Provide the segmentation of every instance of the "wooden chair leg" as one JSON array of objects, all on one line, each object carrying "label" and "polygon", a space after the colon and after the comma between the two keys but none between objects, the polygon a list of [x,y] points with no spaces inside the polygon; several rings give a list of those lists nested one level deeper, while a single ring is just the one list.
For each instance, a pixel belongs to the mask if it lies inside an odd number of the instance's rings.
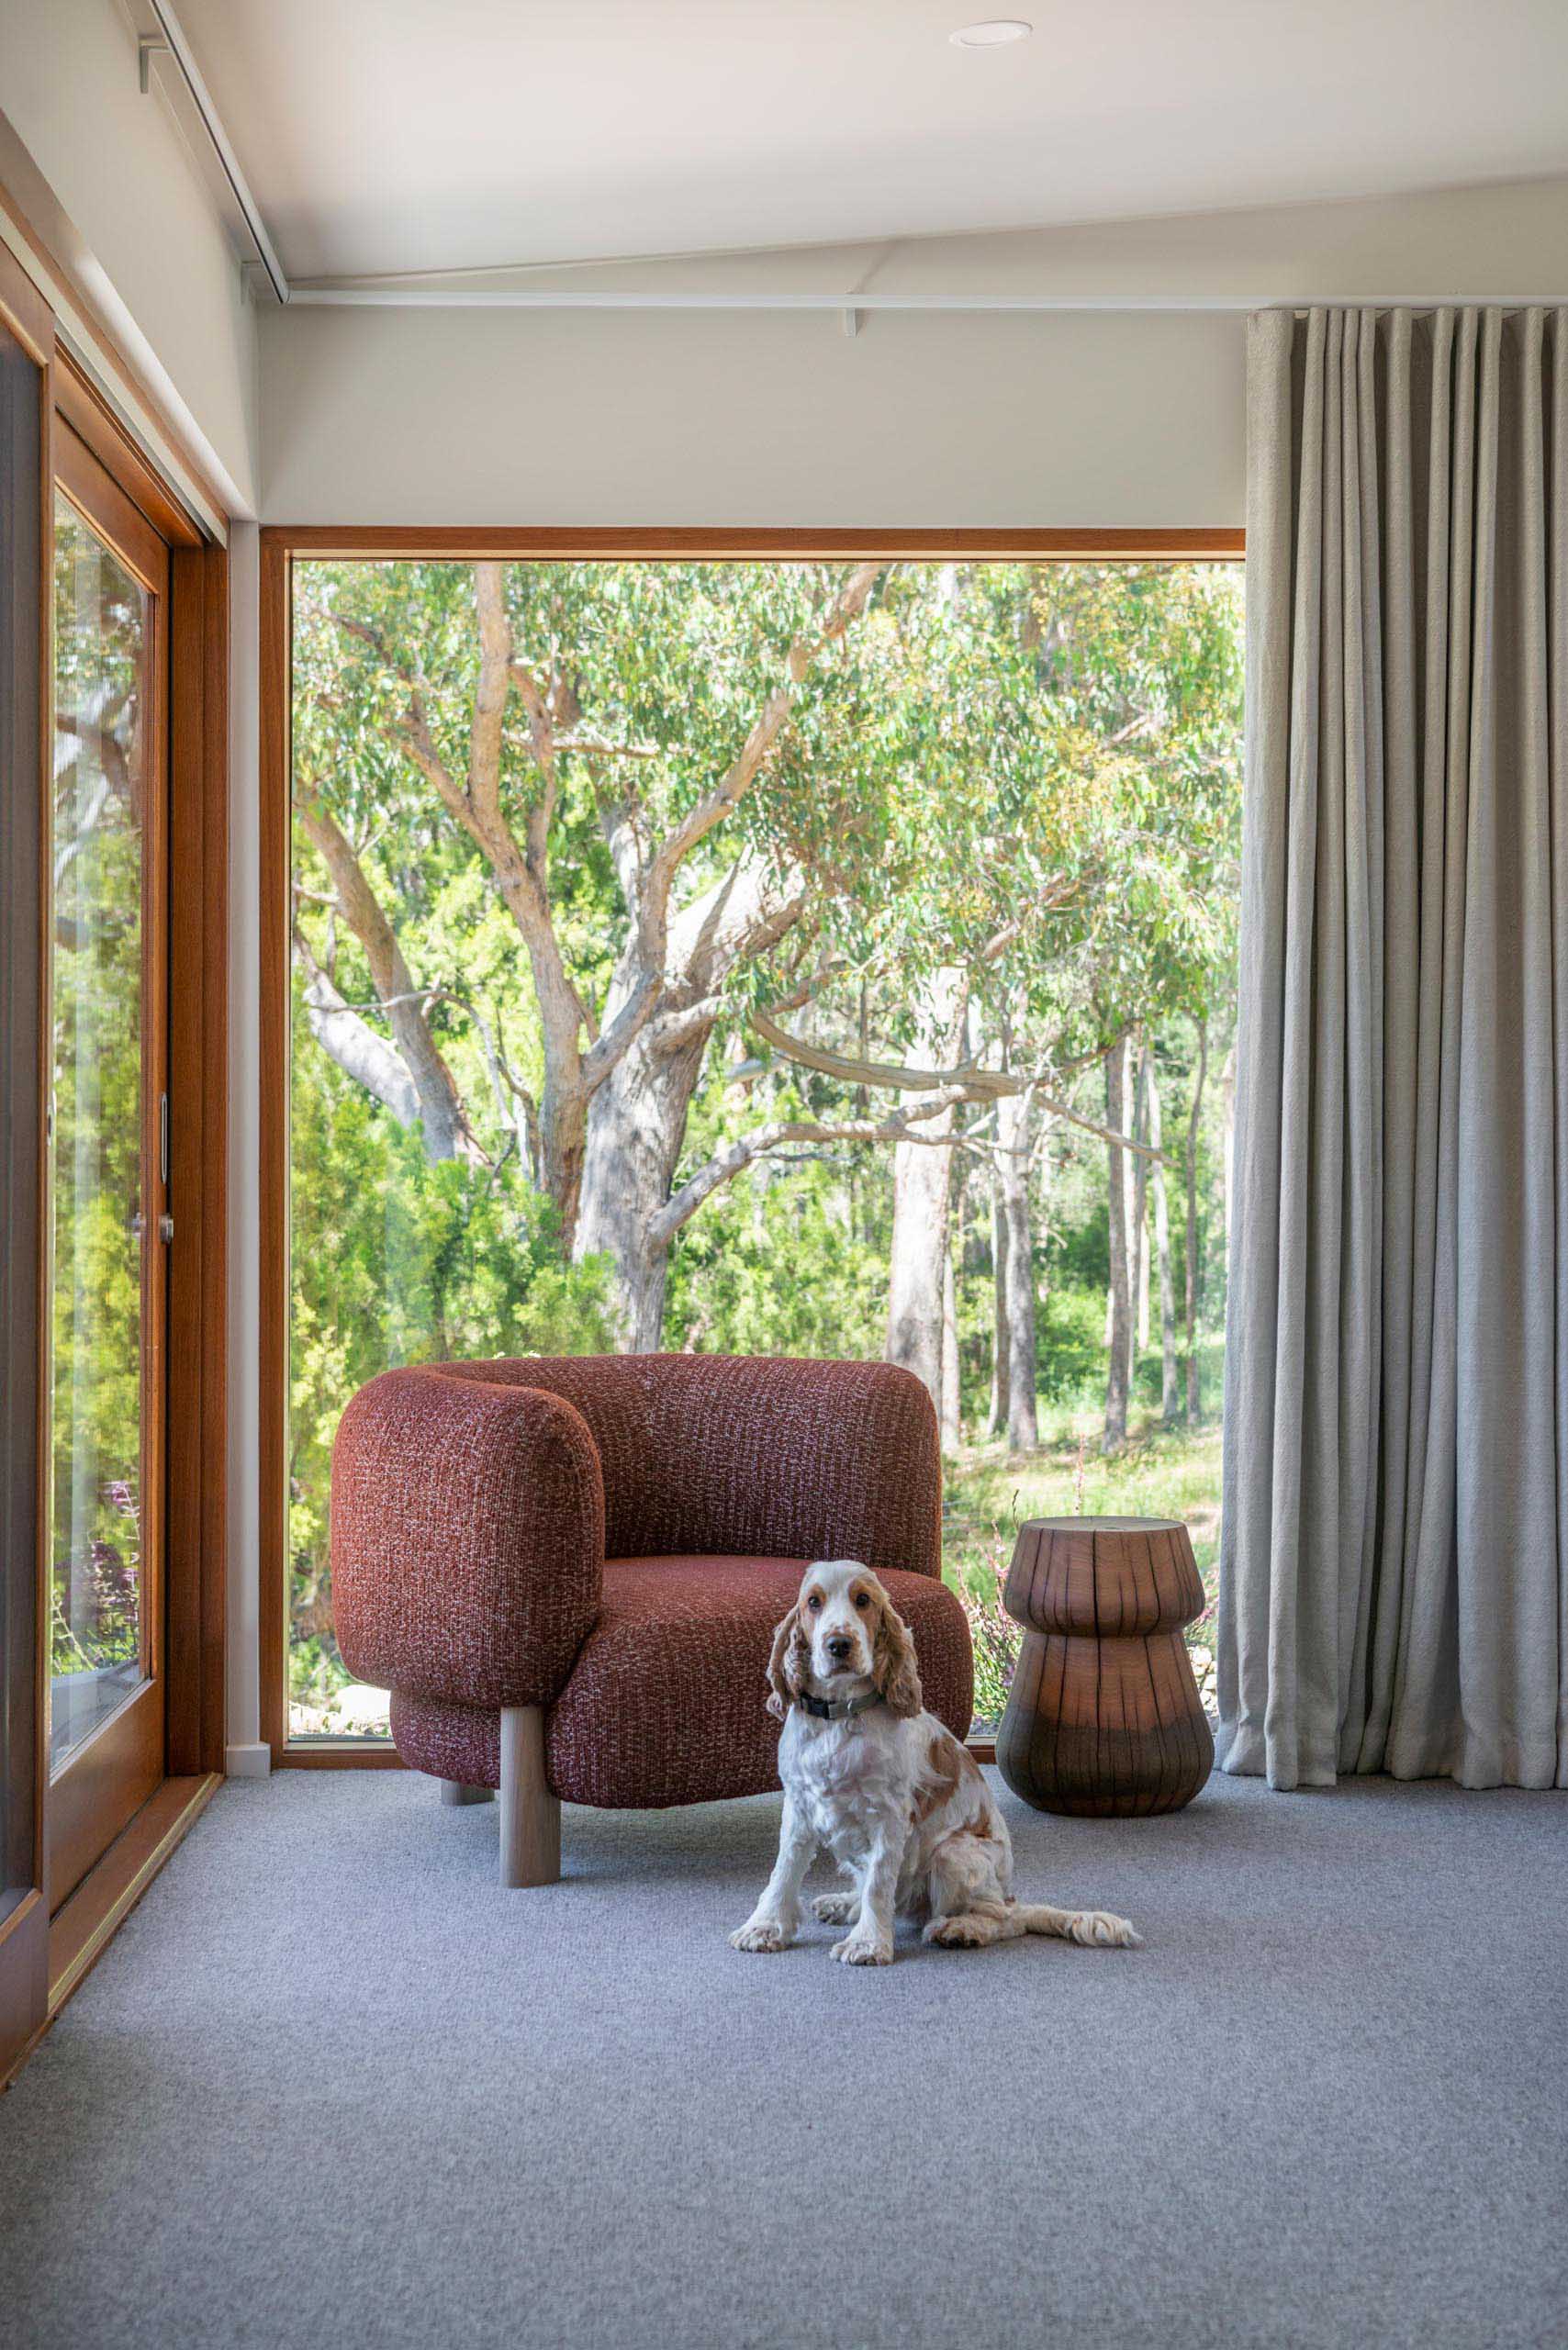
[{"label": "wooden chair leg", "polygon": [[495,1790],[483,1786],[443,1779],[440,1784],[442,1806],[460,1807],[484,1804],[494,1800]]},{"label": "wooden chair leg", "polygon": [[560,1802],[548,1789],[544,1758],[544,1713],[542,1707],[502,1708],[500,1720],[500,1883],[510,1888],[532,1887],[558,1881],[560,1874]]}]

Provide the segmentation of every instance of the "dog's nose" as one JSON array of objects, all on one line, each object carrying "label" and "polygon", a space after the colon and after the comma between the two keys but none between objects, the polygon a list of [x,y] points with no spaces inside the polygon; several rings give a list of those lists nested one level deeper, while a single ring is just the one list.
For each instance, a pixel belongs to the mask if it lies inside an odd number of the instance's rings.
[{"label": "dog's nose", "polygon": [[830,1655],[835,1662],[843,1662],[852,1654],[853,1643],[847,1636],[838,1635],[830,1639],[826,1644]]}]

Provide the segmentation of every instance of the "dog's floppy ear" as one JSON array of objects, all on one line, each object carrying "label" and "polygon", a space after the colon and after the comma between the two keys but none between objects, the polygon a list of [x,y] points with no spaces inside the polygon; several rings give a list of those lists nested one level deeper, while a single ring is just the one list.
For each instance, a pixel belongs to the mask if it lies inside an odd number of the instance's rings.
[{"label": "dog's floppy ear", "polygon": [[791,1701],[800,1695],[809,1665],[809,1647],[798,1603],[776,1628],[767,1676],[770,1690],[767,1710],[782,1720]]},{"label": "dog's floppy ear", "polygon": [[880,1697],[895,1716],[911,1719],[923,1711],[923,1693],[912,1635],[883,1589],[878,1584],[879,1617],[873,1651],[873,1676]]}]

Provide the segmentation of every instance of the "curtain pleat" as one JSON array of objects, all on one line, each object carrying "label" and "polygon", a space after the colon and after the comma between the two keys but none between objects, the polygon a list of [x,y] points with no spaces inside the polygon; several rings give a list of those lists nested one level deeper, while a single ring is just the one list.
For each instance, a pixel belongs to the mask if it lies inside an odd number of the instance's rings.
[{"label": "curtain pleat", "polygon": [[1568,310],[1262,313],[1250,323],[1247,777],[1219,1638],[1220,1759],[1284,1786],[1330,1785],[1342,1771],[1454,1775],[1466,1784],[1568,1785]]}]

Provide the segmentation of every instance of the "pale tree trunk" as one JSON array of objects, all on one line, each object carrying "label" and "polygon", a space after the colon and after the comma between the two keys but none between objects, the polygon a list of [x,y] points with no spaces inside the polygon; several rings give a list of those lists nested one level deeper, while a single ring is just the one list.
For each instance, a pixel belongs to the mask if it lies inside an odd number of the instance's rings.
[{"label": "pale tree trunk", "polygon": [[1198,1244],[1197,1147],[1200,1114],[1206,1069],[1207,1051],[1206,1023],[1198,1022],[1198,1055],[1186,1140],[1186,1241],[1185,1293],[1187,1354],[1187,1419],[1194,1427],[1201,1419],[1200,1372],[1197,1348]]},{"label": "pale tree trunk", "polygon": [[[1162,1370],[1161,1401],[1162,1417],[1167,1426],[1174,1425],[1182,1414],[1174,1287],[1170,1253],[1167,1187],[1162,1158],[1155,1158],[1150,1164],[1149,1179],[1152,1194],[1154,1237],[1160,1308]],[[1148,1067],[1148,1142],[1156,1153],[1162,1149],[1162,1122],[1156,1062],[1151,1053]]]},{"label": "pale tree trunk", "polygon": [[[668,931],[669,970],[661,982],[662,1011],[644,1025],[590,1096],[587,1110],[578,1210],[571,1244],[574,1260],[599,1255],[608,1259],[610,1307],[618,1346],[626,1352],[655,1352],[660,1344],[672,1234],[661,1223],[684,1146],[688,1116],[717,1014],[715,993],[737,961],[776,938],[799,916],[800,892],[769,879],[760,866],[745,859],[722,881],[679,912]],[[609,1020],[643,980],[629,959],[606,1001]]]},{"label": "pale tree trunk", "polygon": [[943,1338],[940,1415],[943,1448],[946,1452],[957,1452],[962,1438],[960,1365],[958,1337],[954,1242],[951,1231],[944,1256],[943,1281]]},{"label": "pale tree trunk", "polygon": [[599,1086],[589,1106],[578,1217],[572,1248],[576,1260],[601,1254],[608,1261],[610,1312],[620,1351],[646,1354],[660,1348],[670,1248],[655,1237],[655,1220],[669,1196],[682,1147],[690,1102],[699,1081],[711,1026],[697,1040],[662,1050],[656,1035],[644,1029]]},{"label": "pale tree trunk", "polygon": [[[1110,1337],[1103,1449],[1108,1454],[1120,1449],[1126,1440],[1128,1406],[1129,1302],[1125,1152],[1117,1143],[1107,1143]],[[1126,1042],[1119,1042],[1105,1057],[1107,1128],[1115,1135],[1126,1133]]]},{"label": "pale tree trunk", "polygon": [[[302,827],[328,870],[339,909],[364,951],[376,996],[391,1028],[393,1048],[413,1089],[427,1159],[431,1165],[460,1157],[476,1157],[454,1080],[431,1033],[422,993],[417,989],[391,923],[379,903],[354,848],[330,811],[308,788],[300,788],[294,802]],[[370,1050],[380,1043],[342,1000],[297,930],[295,945],[308,969],[312,1032],[339,1066],[409,1125],[386,1087],[366,1072],[372,1062],[382,1064],[382,1055]]]},{"label": "pale tree trunk", "polygon": [[998,1101],[997,1181],[1006,1242],[998,1281],[1000,1335],[1004,1337],[1006,1425],[1009,1453],[1033,1452],[1038,1442],[1036,1387],[1036,1318],[1032,1227],[1029,1200],[1031,1146],[1031,1098],[1027,1093]]},{"label": "pale tree trunk", "polygon": [[[1128,1125],[1124,1130],[1131,1132],[1136,1121],[1132,1110],[1135,1090],[1135,1061],[1129,1038],[1125,1038],[1116,1049],[1120,1056],[1120,1097]],[[1132,1183],[1128,1181],[1124,1184],[1123,1234],[1128,1274],[1129,1300],[1135,1292],[1132,1218]],[[1114,1297],[1108,1282],[1105,1304],[1104,1344],[1108,1351],[1112,1345],[1114,1316]],[[1132,1324],[1129,1317],[1126,1332],[1129,1385],[1132,1367]]]},{"label": "pale tree trunk", "polygon": [[[890,1279],[887,1360],[916,1372],[940,1411],[942,1396],[943,1287],[950,1172],[949,1151],[940,1145],[901,1140],[894,1147],[894,1209]],[[929,1130],[938,1134],[950,1131],[954,1113],[950,1108],[930,1122]]]},{"label": "pale tree trunk", "polygon": [[1223,1211],[1226,1261],[1228,1267],[1232,1223],[1236,1112],[1236,1053],[1233,1044],[1222,1066],[1220,1080],[1223,1139]]},{"label": "pale tree trunk", "polygon": [[994,1438],[1007,1432],[1010,1416],[1009,1381],[1010,1346],[1007,1304],[1007,1273],[1008,1224],[1000,1168],[993,1174],[991,1197],[992,1217],[993,1329],[991,1396],[987,1425],[988,1437]]},{"label": "pale tree trunk", "polygon": [[304,994],[307,1019],[317,1042],[342,1070],[389,1112],[400,1126],[410,1130],[420,1123],[419,1091],[398,1049],[349,1007],[325,971],[316,962],[307,944],[297,934],[295,947],[306,973]]},{"label": "pale tree trunk", "polygon": [[[1148,1160],[1140,1152],[1132,1158],[1130,1192],[1129,1286],[1135,1307],[1129,1368],[1129,1386],[1136,1384],[1137,1361],[1149,1338],[1149,1269],[1147,1228]],[[1147,1141],[1148,1074],[1149,1053],[1147,1039],[1140,1039],[1128,1049],[1137,1073],[1132,1130],[1135,1140]]]},{"label": "pale tree trunk", "polygon": [[[947,1248],[951,1168],[951,1147],[934,1138],[952,1133],[956,1110],[950,1105],[922,1126],[933,1142],[900,1141],[894,1149],[894,1211],[890,1258],[887,1360],[915,1371],[940,1412],[942,1406],[943,1291]],[[919,1012],[916,1058],[939,1058],[950,1051],[961,1019],[961,978],[956,970],[946,969],[935,974]]]}]

